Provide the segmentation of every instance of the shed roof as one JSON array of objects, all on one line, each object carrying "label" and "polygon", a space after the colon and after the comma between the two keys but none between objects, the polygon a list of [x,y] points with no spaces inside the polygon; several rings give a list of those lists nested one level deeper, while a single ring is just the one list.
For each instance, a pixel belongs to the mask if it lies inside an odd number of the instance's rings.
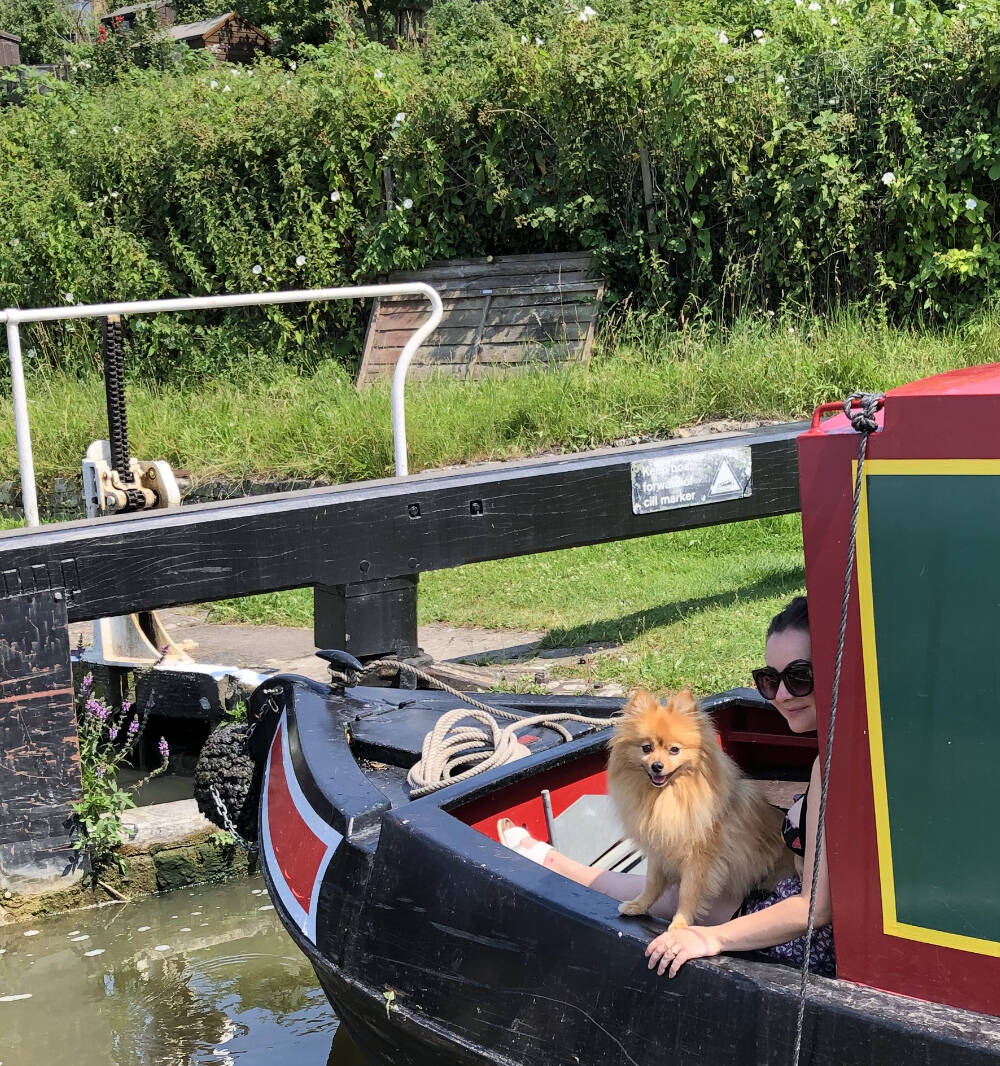
[{"label": "shed roof", "polygon": [[[181,41],[197,38],[203,38],[210,35],[223,25],[232,19],[241,17],[237,11],[230,11],[215,17],[197,22],[175,25],[169,28],[169,32],[174,40]],[[252,28],[264,38],[268,36],[254,26]],[[253,25],[247,22],[248,27]]]},{"label": "shed roof", "polygon": [[214,17],[196,22],[175,25],[169,28],[169,32],[175,40],[183,40],[208,35],[225,23],[236,16],[235,10]]},{"label": "shed roof", "polygon": [[17,35],[0,29],[0,38],[11,41],[15,42],[20,43],[21,38]]}]

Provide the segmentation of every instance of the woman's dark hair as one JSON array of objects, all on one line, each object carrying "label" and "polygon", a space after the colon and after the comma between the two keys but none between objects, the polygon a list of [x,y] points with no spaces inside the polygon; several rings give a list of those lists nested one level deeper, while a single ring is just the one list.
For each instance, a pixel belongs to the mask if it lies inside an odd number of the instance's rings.
[{"label": "woman's dark hair", "polygon": [[768,639],[774,634],[790,630],[799,630],[809,633],[809,626],[806,596],[797,596],[792,600],[777,614],[773,617],[769,625],[766,635]]}]

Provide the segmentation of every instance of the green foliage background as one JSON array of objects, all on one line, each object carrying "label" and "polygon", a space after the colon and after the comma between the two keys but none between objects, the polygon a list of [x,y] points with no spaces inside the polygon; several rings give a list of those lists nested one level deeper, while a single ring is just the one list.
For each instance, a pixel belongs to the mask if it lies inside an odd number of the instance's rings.
[{"label": "green foliage background", "polygon": [[[917,0],[748,0],[733,4],[688,0],[670,7],[641,0],[592,0],[599,12],[581,21],[578,4],[540,4],[531,0],[442,0],[429,12],[427,46],[388,48],[355,34],[347,17],[327,19],[323,46],[301,46],[295,62],[270,60],[253,67],[131,72],[99,86],[86,50],[76,55],[77,78],[0,115],[0,304],[21,306],[371,282],[381,273],[457,256],[589,249],[618,299],[687,321],[793,309],[820,311],[861,302],[897,316],[957,317],[990,298],[999,259],[994,233],[1000,158],[1000,3],[986,0],[940,6]],[[133,366],[149,377],[176,380],[240,363],[281,360],[308,368],[326,356],[350,362],[359,351],[364,311],[354,306],[334,306],[137,320],[132,325]],[[26,344],[47,363],[83,370],[93,361],[97,335],[81,325],[38,330]],[[648,233],[639,155],[648,151],[654,179],[655,233]],[[384,174],[392,171],[393,201],[386,205]]]}]

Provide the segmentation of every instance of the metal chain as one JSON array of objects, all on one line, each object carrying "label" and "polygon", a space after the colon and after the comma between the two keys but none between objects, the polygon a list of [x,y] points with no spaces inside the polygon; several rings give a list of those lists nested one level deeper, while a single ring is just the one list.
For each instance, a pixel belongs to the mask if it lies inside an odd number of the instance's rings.
[{"label": "metal chain", "polygon": [[[825,818],[837,711],[851,587],[855,556],[857,530],[864,466],[869,435],[877,430],[876,412],[884,399],[883,394],[853,393],[844,402],[844,411],[854,429],[861,434],[854,490],[848,550],[845,572],[837,646],[819,803],[807,925],[801,974],[792,1066],[799,1066],[807,993],[811,949],[814,930],[815,904],[825,831]],[[853,410],[856,401],[861,410]]]},{"label": "metal chain", "polygon": [[257,851],[257,845],[246,841],[238,831],[230,816],[228,810],[217,789],[216,784],[211,784],[208,790],[214,802],[225,831],[231,835],[238,846],[251,855]]}]

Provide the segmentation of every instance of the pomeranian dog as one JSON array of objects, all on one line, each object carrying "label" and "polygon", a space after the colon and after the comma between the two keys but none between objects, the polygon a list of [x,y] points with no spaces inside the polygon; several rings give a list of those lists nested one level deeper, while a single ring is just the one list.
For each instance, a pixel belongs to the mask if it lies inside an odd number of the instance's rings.
[{"label": "pomeranian dog", "polygon": [[608,789],[627,833],[647,857],[645,888],[636,899],[620,904],[621,915],[643,915],[670,886],[679,884],[678,907],[669,928],[687,927],[703,915],[713,901],[727,891],[743,897],[754,887],[773,884],[794,872],[792,858],[781,837],[781,811],[771,806],[719,745],[710,718],[699,710],[689,690],[683,691],[663,704],[647,691],[637,690],[625,705],[610,743]]}]

